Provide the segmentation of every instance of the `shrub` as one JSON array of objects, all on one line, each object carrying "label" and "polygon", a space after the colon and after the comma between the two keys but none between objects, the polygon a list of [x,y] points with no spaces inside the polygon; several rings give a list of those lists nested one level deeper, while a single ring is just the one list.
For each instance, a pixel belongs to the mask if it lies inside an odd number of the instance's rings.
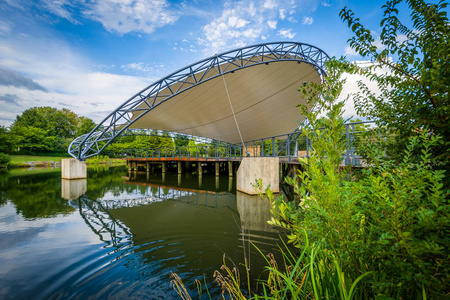
[{"label": "shrub", "polygon": [[[306,84],[302,89],[303,94],[311,100],[320,95],[319,104],[328,111],[328,120],[318,118],[319,112],[309,112],[303,107],[304,113],[312,123],[304,131],[313,144],[314,151],[309,159],[301,159],[302,169],[294,179],[287,179],[301,198],[300,203],[287,202],[282,198],[275,198],[270,191],[266,193],[272,205],[273,218],[270,223],[290,229],[289,240],[301,249],[305,249],[307,237],[311,244],[316,244],[334,257],[350,283],[356,282],[362,274],[372,273],[361,284],[361,298],[376,298],[415,299],[428,293],[435,299],[445,298],[449,280],[448,270],[450,266],[448,252],[450,241],[448,231],[450,227],[448,199],[449,190],[443,186],[444,171],[431,168],[436,163],[432,158],[431,149],[441,141],[441,137],[427,134],[425,129],[420,136],[411,139],[400,163],[380,158],[379,143],[365,143],[366,150],[375,164],[363,170],[361,179],[357,180],[350,169],[339,167],[345,147],[342,140],[344,129],[342,115],[343,102],[335,102],[341,90],[340,71],[331,69],[324,85]],[[334,68],[346,69],[344,62],[334,62]],[[417,149],[421,149],[420,157],[413,156]]]},{"label": "shrub", "polygon": [[0,168],[6,168],[9,164],[11,160],[11,159],[7,154],[1,153],[0,154]]}]

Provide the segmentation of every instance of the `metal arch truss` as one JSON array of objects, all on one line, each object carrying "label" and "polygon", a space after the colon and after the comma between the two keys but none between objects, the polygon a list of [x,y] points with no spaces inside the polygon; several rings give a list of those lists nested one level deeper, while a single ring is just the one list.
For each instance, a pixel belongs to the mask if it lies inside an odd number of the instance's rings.
[{"label": "metal arch truss", "polygon": [[68,153],[73,157],[82,161],[89,157],[97,155],[118,136],[125,134],[129,126],[159,105],[177,95],[202,83],[228,73],[248,67],[279,61],[294,61],[306,63],[313,66],[318,72],[322,79],[325,74],[324,65],[329,56],[319,48],[308,44],[292,42],[275,42],[248,46],[213,56],[183,68],[150,85],[126,101],[110,114],[89,133],[76,138],[69,146]]}]

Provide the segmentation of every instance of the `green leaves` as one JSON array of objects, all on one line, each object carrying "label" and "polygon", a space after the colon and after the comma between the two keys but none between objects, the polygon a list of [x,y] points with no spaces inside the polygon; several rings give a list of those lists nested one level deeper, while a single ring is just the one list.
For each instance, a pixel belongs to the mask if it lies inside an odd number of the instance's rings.
[{"label": "green leaves", "polygon": [[[381,32],[379,39],[382,46],[378,49],[372,44],[375,38],[370,31],[363,26],[360,21],[351,10],[344,8],[340,14],[341,19],[348,24],[354,33],[353,37],[347,41],[353,49],[362,56],[367,58],[377,63],[377,67],[364,69],[362,73],[376,82],[381,92],[375,96],[364,84],[360,83],[360,91],[355,98],[356,109],[360,115],[374,119],[380,127],[386,127],[397,132],[397,138],[388,146],[389,155],[395,159],[402,156],[409,138],[417,134],[417,129],[426,129],[446,139],[445,144],[438,144],[433,146],[432,156],[439,157],[445,168],[449,168],[450,149],[448,139],[450,132],[449,98],[447,93],[450,89],[450,30],[449,21],[446,9],[449,3],[441,1],[437,4],[429,4],[422,0],[388,1],[382,6],[384,17],[380,22]],[[408,5],[413,26],[408,28],[400,17],[399,12],[399,6],[402,1]]]},{"label": "green leaves", "polygon": [[[358,145],[364,148],[371,165],[360,172],[339,167],[345,145],[341,137],[345,134],[342,116],[342,103],[336,101],[342,87],[341,74],[342,70],[356,71],[353,67],[340,60],[331,60],[328,65],[328,75],[323,86],[306,84],[299,89],[306,99],[315,100],[327,111],[327,118],[320,118],[317,113],[301,108],[311,122],[304,130],[314,148],[309,159],[300,160],[302,167],[297,176],[292,179],[287,178],[286,182],[292,185],[300,198],[298,205],[268,193],[274,216],[269,223],[289,230],[288,241],[301,250],[305,249],[305,238],[333,257],[338,279],[357,284],[360,288],[360,294],[343,284],[335,286],[340,298],[348,299],[353,296],[409,299],[418,297],[426,291],[435,298],[443,297],[445,293],[444,283],[449,280],[446,270],[450,265],[447,253],[450,237],[448,230],[450,226],[448,201],[449,191],[444,182],[444,171],[436,168],[440,161],[434,156],[437,146],[444,143],[443,138],[426,130],[417,130],[412,137],[404,136],[404,150],[394,158],[385,155],[386,141],[377,134],[387,130],[380,127],[380,131],[368,130]],[[310,269],[313,293],[318,297],[323,291],[320,286],[323,282],[314,281],[316,269]],[[387,85],[404,84],[393,76],[373,75]],[[381,105],[382,101],[374,95],[372,99],[378,102],[374,105]],[[321,268],[328,268],[328,264],[321,262]],[[385,86],[384,93],[391,93]]]}]

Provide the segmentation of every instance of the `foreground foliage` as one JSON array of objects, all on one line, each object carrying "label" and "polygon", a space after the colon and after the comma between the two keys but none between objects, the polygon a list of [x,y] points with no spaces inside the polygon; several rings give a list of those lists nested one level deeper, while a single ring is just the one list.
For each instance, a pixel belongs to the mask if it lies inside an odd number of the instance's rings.
[{"label": "foreground foliage", "polygon": [[[381,21],[381,33],[379,37],[373,35],[379,29],[367,29],[351,9],[345,8],[339,13],[342,19],[353,31],[354,35],[349,41],[350,45],[357,53],[373,62],[371,67],[360,69],[361,73],[377,83],[380,92],[376,93],[370,89],[363,82],[359,82],[360,92],[356,95],[355,104],[358,114],[376,121],[379,127],[384,127],[396,133],[397,137],[389,143],[387,149],[389,156],[401,161],[411,137],[416,136],[420,130],[427,130],[443,138],[440,143],[432,145],[431,156],[439,159],[440,168],[445,169],[450,167],[450,105],[450,25],[447,13],[448,9],[448,1],[433,1],[436,3],[427,3],[423,0],[390,0],[382,7],[384,15]],[[410,16],[413,26],[407,27],[409,20],[405,20],[403,16]]]},{"label": "foreground foliage", "polygon": [[[450,243],[449,230],[450,226],[448,201],[449,189],[443,185],[444,171],[432,168],[436,163],[431,151],[443,137],[427,134],[424,130],[419,136],[411,137],[400,162],[393,160],[388,161],[380,155],[383,149],[379,149],[378,143],[366,144],[366,151],[375,163],[357,176],[349,170],[339,166],[345,146],[344,135],[344,121],[341,116],[343,103],[335,101],[342,87],[337,72],[331,71],[325,86],[307,85],[302,88],[302,93],[312,101],[320,93],[324,96],[317,100],[328,112],[328,120],[319,119],[316,112],[303,111],[311,122],[305,133],[312,141],[315,150],[309,159],[302,159],[303,170],[293,179],[287,179],[301,198],[299,205],[276,198],[268,191],[275,217],[271,223],[291,230],[289,240],[302,250],[307,238],[327,251],[338,263],[349,282],[355,282],[363,274],[372,273],[359,285],[361,298],[369,299],[374,298],[414,299],[428,294],[435,298],[443,298],[447,296],[449,277],[447,270],[450,266],[448,251]],[[417,149],[421,149],[419,157],[414,157]],[[342,65],[341,70],[347,67]]]}]

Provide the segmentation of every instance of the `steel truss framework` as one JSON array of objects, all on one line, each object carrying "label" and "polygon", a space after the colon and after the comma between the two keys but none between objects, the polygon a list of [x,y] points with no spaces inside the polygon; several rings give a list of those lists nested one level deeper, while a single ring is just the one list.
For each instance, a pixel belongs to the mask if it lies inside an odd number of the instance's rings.
[{"label": "steel truss framework", "polygon": [[159,105],[175,96],[199,85],[205,82],[234,71],[263,64],[280,61],[294,61],[306,63],[314,67],[322,78],[325,74],[324,65],[329,56],[323,51],[312,45],[294,42],[277,42],[249,46],[222,53],[205,59],[181,69],[150,85],[133,96],[111,113],[89,133],[76,138],[69,146],[68,152],[72,157],[82,160],[97,155],[118,136],[129,133],[128,128],[135,122]]}]

